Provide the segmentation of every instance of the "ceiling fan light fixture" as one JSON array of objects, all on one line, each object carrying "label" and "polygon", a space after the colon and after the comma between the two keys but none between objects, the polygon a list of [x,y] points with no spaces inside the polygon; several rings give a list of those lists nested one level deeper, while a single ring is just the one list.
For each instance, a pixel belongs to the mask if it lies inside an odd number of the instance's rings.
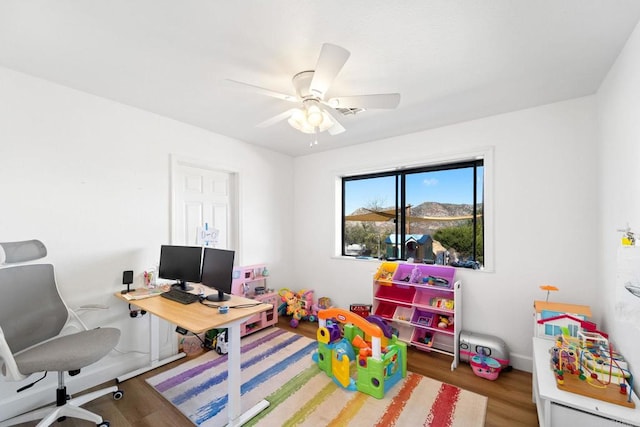
[{"label": "ceiling fan light fixture", "polygon": [[299,108],[295,108],[292,113],[289,119],[299,124],[299,127],[303,125],[306,119],[305,112]]},{"label": "ceiling fan light fixture", "polygon": [[319,107],[319,106],[314,103],[309,105],[307,109],[307,121],[311,126],[315,127],[319,127],[322,123],[324,118],[323,111]]},{"label": "ceiling fan light fixture", "polygon": [[332,127],[335,124],[329,114],[318,105],[317,101],[307,100],[304,109],[295,108],[292,113],[287,122],[295,129],[304,133],[311,134],[318,132],[322,132]]},{"label": "ceiling fan light fixture", "polygon": [[329,114],[325,111],[322,111],[322,115],[323,119],[321,123],[318,127],[319,132],[322,132],[327,130],[332,127],[335,124]]},{"label": "ceiling fan light fixture", "polygon": [[296,96],[288,95],[250,84],[226,79],[227,82],[245,89],[250,89],[261,94],[287,101],[299,103],[297,108],[290,108],[256,125],[262,128],[287,120],[291,127],[301,132],[309,134],[318,134],[325,131],[332,136],[338,135],[346,131],[334,111],[344,116],[356,114],[367,109],[395,109],[400,103],[400,93],[365,94],[361,95],[336,97],[325,99],[326,94],[334,80],[345,64],[350,55],[349,51],[339,46],[324,42],[314,70],[301,71],[292,77],[292,83]]},{"label": "ceiling fan light fixture", "polygon": [[307,122],[306,112],[300,109],[295,109],[291,115],[288,120],[288,122],[292,127],[301,132],[310,134],[315,133],[315,128]]}]

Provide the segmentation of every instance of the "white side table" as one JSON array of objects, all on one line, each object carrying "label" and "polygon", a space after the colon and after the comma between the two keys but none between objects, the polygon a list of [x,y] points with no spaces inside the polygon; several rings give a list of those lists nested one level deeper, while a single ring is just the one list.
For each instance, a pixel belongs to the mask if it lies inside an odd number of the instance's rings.
[{"label": "white side table", "polygon": [[564,427],[569,426],[592,427],[600,427],[607,426],[618,427],[626,425],[635,426],[640,426],[640,403],[635,393],[632,392],[632,398],[636,405],[633,409],[558,389],[555,382],[555,378],[550,366],[550,357],[549,350],[555,342],[540,338],[533,338],[533,371],[532,376],[533,400],[537,407],[539,423],[540,427]]}]

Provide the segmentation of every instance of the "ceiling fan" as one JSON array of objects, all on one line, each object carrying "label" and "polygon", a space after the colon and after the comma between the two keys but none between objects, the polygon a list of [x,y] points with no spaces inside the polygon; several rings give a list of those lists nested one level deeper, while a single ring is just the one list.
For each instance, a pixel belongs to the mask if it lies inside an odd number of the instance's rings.
[{"label": "ceiling fan", "polygon": [[325,98],[328,89],[350,56],[350,52],[339,46],[325,42],[322,47],[315,69],[300,72],[294,75],[292,79],[295,95],[284,94],[257,86],[233,80],[227,80],[231,85],[251,90],[264,95],[299,104],[299,106],[285,111],[258,124],[257,127],[267,127],[286,119],[291,126],[300,131],[309,134],[317,134],[326,130],[330,135],[336,135],[346,131],[337,118],[335,113],[340,113],[344,115],[355,114],[368,109],[393,109],[398,106],[400,99],[400,93],[374,94]]}]

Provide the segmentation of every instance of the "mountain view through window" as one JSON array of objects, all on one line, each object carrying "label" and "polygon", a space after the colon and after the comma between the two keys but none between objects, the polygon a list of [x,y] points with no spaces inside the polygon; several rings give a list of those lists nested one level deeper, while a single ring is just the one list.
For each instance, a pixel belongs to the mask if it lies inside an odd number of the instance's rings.
[{"label": "mountain view through window", "polygon": [[446,265],[478,269],[482,268],[484,260],[483,245],[483,160],[473,161],[342,178],[343,216],[343,251],[342,255],[347,256],[383,259],[412,259],[416,262]]}]

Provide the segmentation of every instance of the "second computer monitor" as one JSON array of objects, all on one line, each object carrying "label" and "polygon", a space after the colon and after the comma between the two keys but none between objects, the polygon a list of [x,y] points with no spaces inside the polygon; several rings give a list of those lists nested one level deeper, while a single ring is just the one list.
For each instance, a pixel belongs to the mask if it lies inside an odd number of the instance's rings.
[{"label": "second computer monitor", "polygon": [[205,248],[202,265],[202,271],[201,280],[202,284],[208,287],[217,289],[218,293],[207,296],[207,300],[212,301],[224,301],[229,300],[232,289],[232,282],[233,268],[235,252],[231,250],[227,250],[212,248]]}]

